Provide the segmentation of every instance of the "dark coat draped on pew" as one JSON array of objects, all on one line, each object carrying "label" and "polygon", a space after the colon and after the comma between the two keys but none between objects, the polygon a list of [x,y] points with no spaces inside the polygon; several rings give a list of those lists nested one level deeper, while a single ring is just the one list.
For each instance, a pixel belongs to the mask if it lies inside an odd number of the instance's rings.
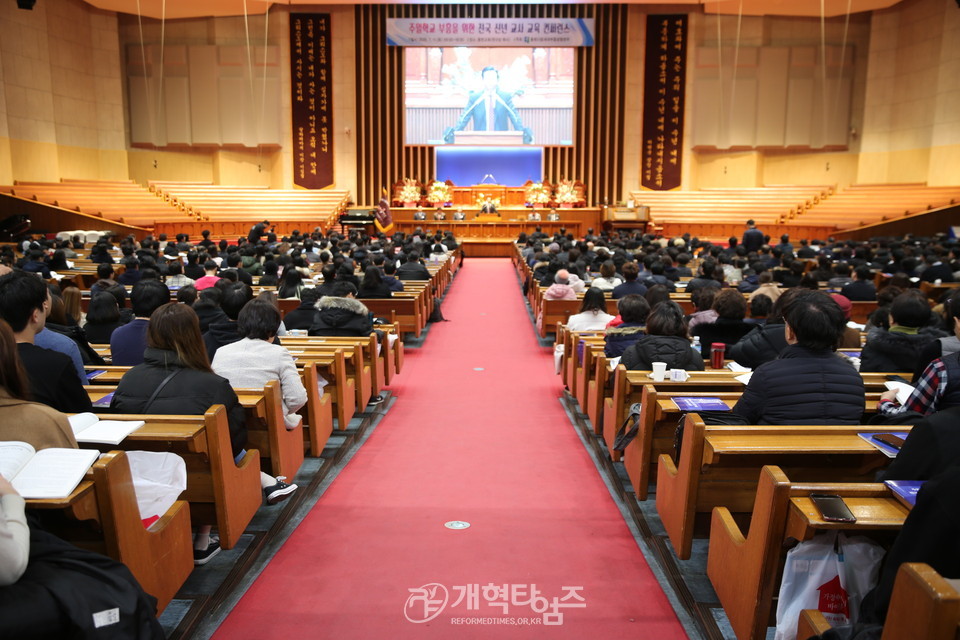
[{"label": "dark coat draped on pew", "polygon": [[790,345],[783,351],[778,359],[764,364],[755,370],[741,398],[732,411],[745,418],[748,424],[769,424],[824,425],[859,424],[865,407],[865,391],[862,377],[853,366],[832,351],[814,351],[798,345]]}]

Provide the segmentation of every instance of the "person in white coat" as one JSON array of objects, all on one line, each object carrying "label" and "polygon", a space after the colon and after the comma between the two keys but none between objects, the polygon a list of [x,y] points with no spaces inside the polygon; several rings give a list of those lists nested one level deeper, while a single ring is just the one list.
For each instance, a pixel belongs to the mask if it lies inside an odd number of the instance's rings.
[{"label": "person in white coat", "polygon": [[285,421],[287,429],[294,429],[300,424],[301,418],[296,412],[306,404],[307,394],[296,367],[293,357],[286,348],[272,343],[280,323],[280,312],[267,300],[255,299],[245,304],[238,317],[238,332],[244,337],[239,341],[219,347],[211,365],[214,372],[230,381],[233,388],[262,388],[265,383],[271,380],[279,380],[281,389],[285,413]]}]

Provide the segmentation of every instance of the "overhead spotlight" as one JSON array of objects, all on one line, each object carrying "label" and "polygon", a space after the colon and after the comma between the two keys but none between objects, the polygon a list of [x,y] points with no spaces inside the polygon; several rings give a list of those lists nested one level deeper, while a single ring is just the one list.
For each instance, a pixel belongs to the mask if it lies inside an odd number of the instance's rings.
[{"label": "overhead spotlight", "polygon": [[17,5],[19,9],[28,10],[32,10],[36,4],[36,0],[17,0]]}]

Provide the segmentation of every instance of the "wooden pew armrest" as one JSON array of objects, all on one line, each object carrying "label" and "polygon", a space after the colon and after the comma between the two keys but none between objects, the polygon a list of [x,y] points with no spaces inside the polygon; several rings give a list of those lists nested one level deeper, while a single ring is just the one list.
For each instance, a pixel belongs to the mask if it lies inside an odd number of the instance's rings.
[{"label": "wooden pew armrest", "polygon": [[819,636],[831,628],[830,624],[824,617],[821,611],[814,609],[801,611],[798,623],[796,640],[806,640],[814,636]]}]

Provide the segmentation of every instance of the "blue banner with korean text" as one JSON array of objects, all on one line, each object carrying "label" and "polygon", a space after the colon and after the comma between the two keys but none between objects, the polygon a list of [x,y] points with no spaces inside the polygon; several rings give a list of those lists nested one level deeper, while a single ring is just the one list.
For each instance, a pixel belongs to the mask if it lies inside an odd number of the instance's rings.
[{"label": "blue banner with korean text", "polygon": [[426,47],[460,46],[469,47],[573,47],[594,45],[594,21],[591,17],[586,19],[568,18],[487,18],[482,19],[434,18],[388,19],[386,26],[387,44],[391,46]]},{"label": "blue banner with korean text", "polygon": [[290,15],[290,28],[293,156],[294,168],[294,185],[310,189],[320,189],[334,184],[332,122],[332,76],[330,56],[331,39],[329,14],[307,14],[295,13]]},{"label": "blue banner with korean text", "polygon": [[653,190],[669,190],[681,187],[682,151],[684,122],[687,22],[687,15],[648,15],[646,32],[643,111],[643,136],[641,184],[643,188]]}]

